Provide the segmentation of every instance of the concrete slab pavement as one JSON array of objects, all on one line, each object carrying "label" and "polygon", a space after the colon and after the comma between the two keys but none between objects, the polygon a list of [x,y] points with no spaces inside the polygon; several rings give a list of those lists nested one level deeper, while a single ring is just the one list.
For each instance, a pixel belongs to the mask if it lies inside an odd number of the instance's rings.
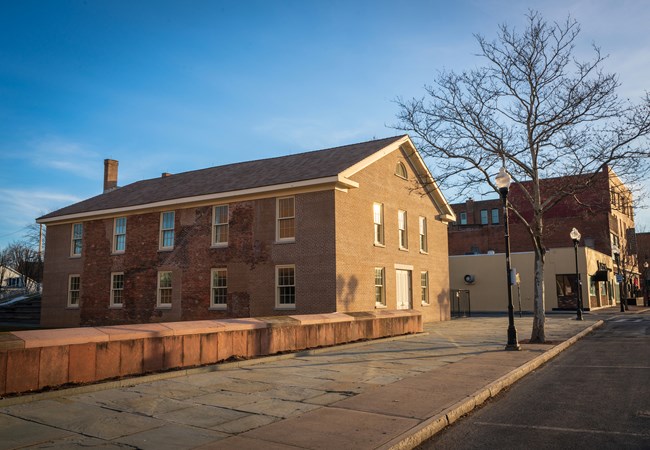
[{"label": "concrete slab pavement", "polygon": [[[586,320],[580,323],[567,314],[547,317],[546,334],[555,345],[523,345],[520,352],[504,352],[507,323],[506,317],[478,317],[424,325],[426,333],[407,338],[372,341],[239,363],[230,363],[181,372],[182,376],[167,373],[92,386],[0,400],[0,448],[72,448],[76,447],[164,449],[200,448],[341,449],[411,448],[543,363],[572,343],[576,336],[601,324],[596,315],[586,314]],[[529,336],[532,318],[515,318],[520,340]]]}]

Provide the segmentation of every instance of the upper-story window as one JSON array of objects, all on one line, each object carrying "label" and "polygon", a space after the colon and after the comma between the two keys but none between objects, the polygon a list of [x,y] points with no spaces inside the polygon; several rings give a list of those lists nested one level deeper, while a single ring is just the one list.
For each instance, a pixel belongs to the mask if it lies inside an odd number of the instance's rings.
[{"label": "upper-story window", "polygon": [[480,212],[480,223],[484,225],[487,225],[488,223],[488,210],[486,209],[482,209]]},{"label": "upper-story window", "polygon": [[83,229],[83,223],[76,223],[72,225],[71,251],[71,256],[81,256],[82,249]]},{"label": "upper-story window", "polygon": [[290,242],[295,240],[295,198],[292,197],[277,198],[277,209],[276,213],[277,221],[277,230],[276,235],[277,241],[288,241]]},{"label": "upper-story window", "polygon": [[229,205],[218,205],[213,208],[213,231],[212,246],[227,246],[229,237]]},{"label": "upper-story window", "polygon": [[174,247],[174,239],[175,211],[169,211],[161,213],[160,230],[160,249],[170,249]]},{"label": "upper-story window", "polygon": [[491,210],[491,220],[492,224],[499,224],[500,220],[499,219],[499,209],[497,208]]},{"label": "upper-story window", "polygon": [[114,218],[113,248],[113,252],[117,253],[125,251],[126,237],[126,231],[127,217]]},{"label": "upper-story window", "polygon": [[465,212],[460,212],[459,217],[461,226],[462,225],[466,225],[467,223],[467,213]]},{"label": "upper-story window", "polygon": [[407,211],[398,210],[398,221],[399,243],[399,249],[408,249],[407,216]]},{"label": "upper-story window", "polygon": [[402,178],[407,179],[408,177],[405,165],[401,162],[398,162],[396,166],[395,173],[398,176]]},{"label": "upper-story window", "polygon": [[428,235],[427,228],[427,222],[425,217],[419,217],[419,239],[420,251],[426,253],[428,250],[427,233]]},{"label": "upper-story window", "polygon": [[377,203],[373,203],[373,211],[374,233],[374,243],[378,245],[384,245],[384,227],[383,208],[383,204]]}]

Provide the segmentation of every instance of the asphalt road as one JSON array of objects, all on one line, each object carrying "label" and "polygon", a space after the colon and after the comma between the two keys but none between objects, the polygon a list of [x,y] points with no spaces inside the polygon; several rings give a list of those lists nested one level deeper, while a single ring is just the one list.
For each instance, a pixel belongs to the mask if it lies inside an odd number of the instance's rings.
[{"label": "asphalt road", "polygon": [[650,449],[650,313],[622,315],[608,318],[606,324],[541,368],[526,377],[508,390],[422,445],[420,449],[644,449]]}]

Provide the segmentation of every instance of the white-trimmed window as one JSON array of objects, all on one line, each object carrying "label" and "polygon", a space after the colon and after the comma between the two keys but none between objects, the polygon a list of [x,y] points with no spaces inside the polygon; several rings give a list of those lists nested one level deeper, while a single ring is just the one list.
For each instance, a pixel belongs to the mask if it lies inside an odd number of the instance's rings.
[{"label": "white-trimmed window", "polygon": [[484,209],[480,210],[480,223],[483,225],[487,225],[488,223],[488,211],[487,209]]},{"label": "white-trimmed window", "polygon": [[429,280],[428,273],[427,271],[423,271],[422,273],[421,271],[421,301],[422,305],[428,305],[429,303]]},{"label": "white-trimmed window", "polygon": [[467,225],[467,213],[465,212],[460,212],[459,216],[460,220],[460,225]]},{"label": "white-trimmed window", "polygon": [[280,265],[276,267],[276,308],[281,309],[295,309],[296,300],[295,289],[295,265]]},{"label": "white-trimmed window", "polygon": [[374,233],[374,244],[379,245],[384,245],[384,223],[383,204],[379,203],[373,203],[373,211]]},{"label": "white-trimmed window", "polygon": [[160,240],[159,244],[161,249],[172,249],[174,246],[174,238],[175,216],[175,212],[173,211],[161,212],[160,227]]},{"label": "white-trimmed window", "polygon": [[161,308],[168,308],[172,306],[172,271],[159,271],[158,274],[157,301],[157,306]]},{"label": "white-trimmed window", "polygon": [[113,253],[120,253],[125,251],[126,237],[126,231],[127,217],[114,218],[113,245]]},{"label": "white-trimmed window", "polygon": [[385,269],[382,267],[375,267],[374,272],[375,299],[376,307],[382,307],[386,306],[385,287]]},{"label": "white-trimmed window", "polygon": [[124,278],[124,272],[117,272],[115,273],[111,273],[111,282],[110,303],[110,307],[119,308],[123,306],[123,300]]},{"label": "white-trimmed window", "polygon": [[83,229],[83,223],[72,223],[71,248],[71,256],[77,257],[81,255],[82,251]]},{"label": "white-trimmed window", "polygon": [[229,237],[229,205],[218,205],[213,208],[213,227],[212,246],[227,246]]},{"label": "white-trimmed window", "polygon": [[428,252],[428,239],[427,222],[425,217],[419,216],[419,241],[420,251],[424,253]]},{"label": "white-trimmed window", "polygon": [[295,241],[295,197],[284,197],[277,199],[277,236],[276,234],[277,241]]},{"label": "white-trimmed window", "polygon": [[407,221],[407,211],[398,210],[398,221],[399,243],[399,249],[408,249],[408,244]]},{"label": "white-trimmed window", "polygon": [[78,308],[80,304],[80,274],[69,274],[68,293],[68,302],[67,306],[70,308]]},{"label": "white-trimmed window", "polygon": [[398,162],[396,166],[395,174],[400,177],[406,179],[408,179],[408,177],[405,165],[401,162]]},{"label": "white-trimmed window", "polygon": [[499,209],[496,208],[491,210],[491,223],[494,224],[499,224],[500,221],[499,216]]},{"label": "white-trimmed window", "polygon": [[211,274],[211,308],[216,309],[227,309],[227,298],[228,294],[227,285],[227,268],[219,268],[217,269],[212,269]]}]

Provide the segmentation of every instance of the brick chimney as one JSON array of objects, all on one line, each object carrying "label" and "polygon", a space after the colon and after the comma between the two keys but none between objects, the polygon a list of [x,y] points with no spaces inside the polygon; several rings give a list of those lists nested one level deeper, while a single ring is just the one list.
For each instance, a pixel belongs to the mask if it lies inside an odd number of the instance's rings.
[{"label": "brick chimney", "polygon": [[104,159],[104,181],[103,192],[106,193],[111,191],[117,188],[118,170],[119,161],[110,159]]},{"label": "brick chimney", "polygon": [[162,172],[161,177],[163,178],[171,176],[171,173],[167,172]]}]

